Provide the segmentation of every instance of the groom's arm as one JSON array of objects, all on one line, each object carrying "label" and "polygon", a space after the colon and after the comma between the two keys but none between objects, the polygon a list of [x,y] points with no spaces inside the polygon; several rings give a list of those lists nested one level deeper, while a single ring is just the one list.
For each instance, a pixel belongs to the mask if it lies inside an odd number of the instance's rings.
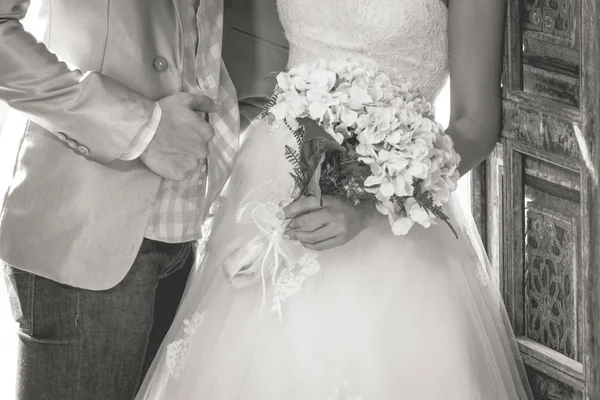
[{"label": "groom's arm", "polygon": [[[122,156],[131,157],[131,143],[135,139],[147,142],[151,139],[160,118],[155,102],[112,79],[97,72],[85,72],[71,69],[24,29],[20,21],[26,14],[29,4],[29,0],[1,0],[0,5],[0,98],[13,108],[26,113],[30,119],[57,135],[64,135],[90,150],[88,157],[100,162],[108,163]],[[134,157],[140,151],[134,151]]]}]

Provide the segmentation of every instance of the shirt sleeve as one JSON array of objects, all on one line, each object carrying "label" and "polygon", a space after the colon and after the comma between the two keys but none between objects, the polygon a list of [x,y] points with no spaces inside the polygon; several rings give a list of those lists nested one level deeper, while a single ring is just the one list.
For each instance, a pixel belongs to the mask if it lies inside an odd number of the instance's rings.
[{"label": "shirt sleeve", "polygon": [[134,137],[125,150],[118,158],[122,160],[133,160],[139,157],[144,152],[156,133],[162,114],[160,106],[156,103],[151,117],[147,124],[143,126],[135,137]]}]

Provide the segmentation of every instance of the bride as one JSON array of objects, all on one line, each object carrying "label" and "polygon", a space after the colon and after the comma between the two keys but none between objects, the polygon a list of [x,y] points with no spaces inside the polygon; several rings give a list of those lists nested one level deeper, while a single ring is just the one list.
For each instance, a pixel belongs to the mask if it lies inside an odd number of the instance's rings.
[{"label": "bride", "polygon": [[[282,150],[292,136],[286,127],[276,128],[258,119],[248,130],[224,196],[215,215],[212,232],[201,264],[190,278],[184,299],[171,329],[140,390],[137,399],[276,400],[358,399],[371,400],[512,400],[532,398],[498,289],[470,216],[462,212],[455,198],[444,209],[458,233],[458,240],[444,224],[413,228],[407,236],[393,236],[387,218],[379,214],[373,205],[356,207],[340,198],[324,196],[322,205],[309,196],[283,207],[281,239],[301,244],[296,260],[303,266],[300,273],[276,283],[238,267],[256,255],[235,252],[261,235],[261,229],[245,208],[251,204],[261,204],[291,196],[290,168]],[[436,97],[451,72],[451,123],[448,131],[462,160],[459,169],[464,174],[488,156],[497,140],[500,127],[500,88],[505,0],[451,0],[448,6],[439,0],[278,0],[278,10],[290,44],[289,66],[321,59],[334,60],[367,56],[392,76],[408,78],[428,100]]]}]

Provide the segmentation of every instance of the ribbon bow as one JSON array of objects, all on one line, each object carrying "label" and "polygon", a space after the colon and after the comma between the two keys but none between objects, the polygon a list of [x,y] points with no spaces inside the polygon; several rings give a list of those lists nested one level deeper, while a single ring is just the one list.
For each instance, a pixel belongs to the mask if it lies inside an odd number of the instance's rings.
[{"label": "ribbon bow", "polygon": [[271,284],[275,287],[278,273],[282,267],[292,269],[306,255],[307,251],[299,242],[289,240],[282,237],[288,223],[277,217],[284,212],[281,206],[273,202],[249,202],[241,208],[238,219],[244,214],[249,212],[252,219],[258,230],[255,236],[227,256],[223,263],[223,269],[228,280],[235,289],[247,287],[261,281],[263,292],[263,306],[265,301],[267,278],[271,277]]}]

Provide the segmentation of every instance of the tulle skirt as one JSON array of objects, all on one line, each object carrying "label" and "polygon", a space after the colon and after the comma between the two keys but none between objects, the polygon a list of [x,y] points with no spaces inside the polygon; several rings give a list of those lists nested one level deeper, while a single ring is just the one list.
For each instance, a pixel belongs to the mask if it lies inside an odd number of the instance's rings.
[{"label": "tulle skirt", "polygon": [[426,229],[415,226],[407,236],[393,236],[386,220],[362,233],[344,246],[318,253],[319,270],[311,272],[281,305],[280,314],[272,310],[275,287],[267,279],[235,289],[223,270],[224,259],[255,236],[259,230],[252,218],[242,218],[238,212],[243,203],[288,197],[293,184],[289,175],[289,165],[283,155],[283,146],[290,143],[291,134],[284,128],[273,130],[261,122],[248,132],[226,192],[215,216],[211,235],[202,259],[190,278],[178,315],[143,384],[137,400],[201,399],[206,400],[413,400],[516,400],[532,398],[494,276],[490,270],[470,216],[463,212],[455,199],[445,208],[459,234],[458,240],[447,226],[440,224]]}]

